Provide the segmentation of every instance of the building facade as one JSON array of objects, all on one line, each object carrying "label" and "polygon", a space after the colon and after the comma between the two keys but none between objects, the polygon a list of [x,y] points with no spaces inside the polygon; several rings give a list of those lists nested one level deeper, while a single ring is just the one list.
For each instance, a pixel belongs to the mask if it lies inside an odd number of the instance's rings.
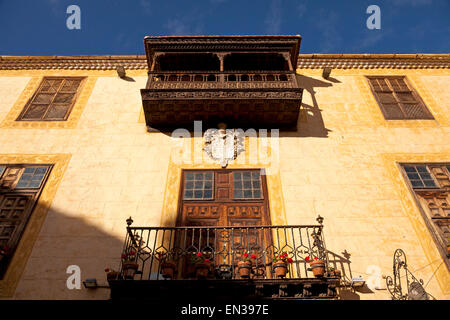
[{"label": "building facade", "polygon": [[[176,286],[196,285],[196,262],[208,262],[206,278],[222,291],[248,288],[248,295],[277,298],[384,299],[412,297],[411,284],[422,279],[427,298],[450,299],[449,221],[450,211],[450,54],[299,54],[300,36],[211,36],[203,37],[145,37],[146,56],[0,56],[0,260],[0,298],[5,299],[128,299],[134,291],[150,299],[164,288],[180,289]],[[97,289],[71,287],[78,269],[82,280],[96,278]],[[281,278],[275,273],[278,257],[286,253],[287,276]],[[325,262],[324,276],[315,276],[314,258]],[[121,272],[107,283],[105,268]],[[252,266],[244,269],[238,262],[250,259]],[[168,277],[163,269],[173,265],[174,275]],[[249,270],[252,284],[239,272]],[[137,271],[128,263],[137,262]],[[402,262],[407,255],[407,269]]]}]

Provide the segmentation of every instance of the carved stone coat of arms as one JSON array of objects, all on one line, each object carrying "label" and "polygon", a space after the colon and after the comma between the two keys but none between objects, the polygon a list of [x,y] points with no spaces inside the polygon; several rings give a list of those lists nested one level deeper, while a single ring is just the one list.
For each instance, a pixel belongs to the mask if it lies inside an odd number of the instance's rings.
[{"label": "carved stone coat of arms", "polygon": [[227,166],[229,161],[236,159],[239,154],[244,151],[244,137],[242,132],[231,129],[227,129],[223,128],[219,129],[213,129],[215,128],[206,130],[204,135],[205,145],[203,149],[213,160],[219,161],[223,169]]}]

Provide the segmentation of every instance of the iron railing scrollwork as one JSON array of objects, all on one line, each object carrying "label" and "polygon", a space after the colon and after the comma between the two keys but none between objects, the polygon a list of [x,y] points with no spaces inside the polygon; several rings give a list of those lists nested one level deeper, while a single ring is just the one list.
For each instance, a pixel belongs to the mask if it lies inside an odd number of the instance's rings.
[{"label": "iron railing scrollwork", "polygon": [[394,254],[393,261],[393,278],[387,275],[386,280],[387,288],[390,293],[393,300],[426,300],[435,299],[430,294],[426,292],[423,286],[423,279],[417,279],[408,268],[406,256],[403,250],[397,249]]}]

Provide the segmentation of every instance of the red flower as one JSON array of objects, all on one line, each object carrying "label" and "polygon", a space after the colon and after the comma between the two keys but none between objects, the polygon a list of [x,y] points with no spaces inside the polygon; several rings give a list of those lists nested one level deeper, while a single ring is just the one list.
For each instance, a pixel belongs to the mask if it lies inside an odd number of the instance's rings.
[{"label": "red flower", "polygon": [[123,259],[124,259],[128,256],[126,254],[122,254],[121,257]]},{"label": "red flower", "polygon": [[134,255],[137,253],[135,251],[131,250],[129,253],[129,255]]},{"label": "red flower", "polygon": [[293,259],[292,258],[288,258],[287,261],[289,263],[293,263]]},{"label": "red flower", "polygon": [[314,257],[314,260],[318,260],[318,258],[316,257]]},{"label": "red flower", "polygon": [[244,253],[243,257],[244,256],[246,258],[250,255],[248,253]]},{"label": "red flower", "polygon": [[201,251],[200,253],[199,251],[196,255],[198,256],[196,257],[201,257],[202,255]]},{"label": "red flower", "polygon": [[206,262],[210,262],[209,258],[208,260],[206,257],[204,261]]},{"label": "red flower", "polygon": [[310,259],[310,257],[308,255],[305,259],[305,261],[309,261]]},{"label": "red flower", "polygon": [[257,258],[255,254],[252,254],[251,257],[251,259],[256,259]]},{"label": "red flower", "polygon": [[108,273],[110,270],[109,268],[106,268],[105,271],[106,272]]}]

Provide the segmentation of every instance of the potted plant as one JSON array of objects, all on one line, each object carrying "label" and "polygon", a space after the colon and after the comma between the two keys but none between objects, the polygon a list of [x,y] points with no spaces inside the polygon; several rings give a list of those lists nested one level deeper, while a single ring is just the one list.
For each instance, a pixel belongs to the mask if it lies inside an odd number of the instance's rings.
[{"label": "potted plant", "polygon": [[282,252],[279,254],[274,256],[273,261],[273,269],[275,273],[275,275],[279,278],[283,278],[286,276],[288,263],[292,263],[293,262],[292,258],[288,258],[288,254],[286,252]]},{"label": "potted plant", "polygon": [[191,262],[194,263],[194,267],[195,275],[197,279],[206,279],[209,274],[211,266],[211,260],[205,256],[202,252],[196,252],[198,253],[193,253],[193,257],[191,258]]},{"label": "potted plant", "polygon": [[120,272],[114,270],[110,268],[106,268],[105,271],[107,274],[107,280],[108,282],[112,280],[117,280],[121,278]]},{"label": "potted plant", "polygon": [[306,262],[309,262],[311,269],[312,273],[313,271],[314,276],[319,278],[324,276],[325,270],[325,261],[318,258],[319,257],[314,257],[311,259],[308,255],[305,259]]},{"label": "potted plant", "polygon": [[336,269],[332,267],[329,267],[328,270],[328,274],[330,277],[334,277],[339,278],[341,277],[341,271]]},{"label": "potted plant", "polygon": [[257,255],[253,254],[249,257],[249,253],[245,252],[243,255],[243,259],[238,262],[237,266],[239,274],[241,278],[249,278],[251,273],[252,273],[252,268],[253,264],[252,259],[256,261],[256,256]]},{"label": "potted plant", "polygon": [[138,265],[136,262],[137,258],[136,253],[135,251],[131,249],[127,253],[123,253],[121,257],[122,259],[122,263],[123,275],[125,279],[134,279],[134,277],[138,269]]},{"label": "potted plant", "polygon": [[160,260],[161,273],[164,278],[167,279],[173,279],[176,272],[177,266],[176,261],[175,261],[164,254],[159,252],[158,253],[158,260]]}]

